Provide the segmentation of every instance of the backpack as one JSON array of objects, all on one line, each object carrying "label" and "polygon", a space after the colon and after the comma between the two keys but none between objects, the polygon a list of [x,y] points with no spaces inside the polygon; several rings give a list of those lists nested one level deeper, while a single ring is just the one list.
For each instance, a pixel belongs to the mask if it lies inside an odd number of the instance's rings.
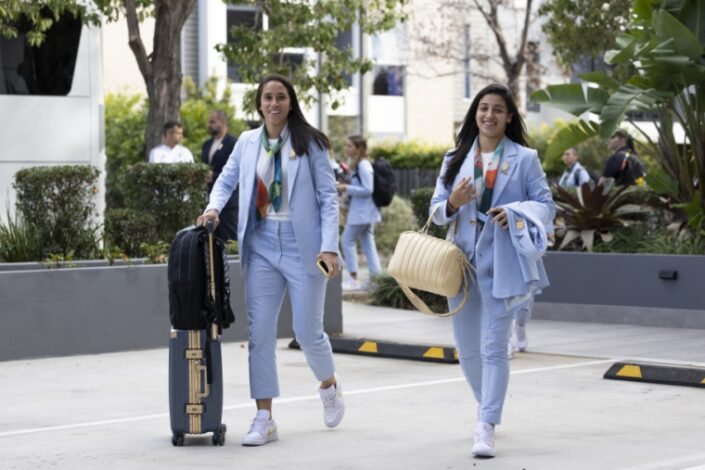
[{"label": "backpack", "polygon": [[[583,167],[588,174],[589,176],[590,181],[592,181],[596,185],[600,177],[598,173],[593,170]],[[576,187],[580,187],[579,178],[579,172],[575,172],[573,175],[574,181]]]},{"label": "backpack", "polygon": [[210,286],[213,281],[210,277],[210,262],[207,230],[200,226],[192,226],[178,232],[173,240],[169,250],[168,267],[169,311],[172,328],[180,330],[204,330],[213,322],[218,326],[218,332],[221,333],[223,328],[227,328],[236,320],[230,304],[230,285],[229,270],[223,241],[217,237],[213,237],[214,278],[216,289],[215,302],[211,299]]},{"label": "backpack", "polygon": [[373,162],[372,165],[374,173],[373,180],[373,191],[372,198],[376,206],[380,208],[390,205],[396,192],[396,185],[392,168],[388,161],[382,157],[380,157]]}]

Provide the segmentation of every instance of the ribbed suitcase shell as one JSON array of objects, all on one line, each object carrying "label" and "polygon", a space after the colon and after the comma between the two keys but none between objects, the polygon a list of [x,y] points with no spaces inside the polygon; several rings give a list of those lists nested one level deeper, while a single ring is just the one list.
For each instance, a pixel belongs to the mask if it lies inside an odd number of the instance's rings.
[{"label": "ribbed suitcase shell", "polygon": [[[212,381],[208,386],[208,396],[202,396],[206,386],[205,360],[206,330],[172,330],[169,347],[169,398],[171,427],[174,445],[183,445],[183,435],[188,434],[200,434],[214,432],[213,444],[222,445],[224,441],[225,427],[222,422],[223,400],[223,383],[221,343],[219,338],[210,342],[210,354]],[[199,348],[202,353],[202,359],[187,359],[187,350],[194,351]],[[202,405],[202,413],[193,413],[192,405]],[[190,333],[196,335],[189,338]],[[181,436],[179,443],[175,441]],[[197,342],[198,348],[193,347]]]}]

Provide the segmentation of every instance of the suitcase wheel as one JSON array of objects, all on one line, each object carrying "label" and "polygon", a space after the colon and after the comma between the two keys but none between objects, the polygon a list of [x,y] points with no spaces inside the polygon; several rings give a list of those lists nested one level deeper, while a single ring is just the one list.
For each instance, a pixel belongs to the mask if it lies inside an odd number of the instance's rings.
[{"label": "suitcase wheel", "polygon": [[185,435],[182,433],[172,434],[172,445],[175,446],[184,446],[185,442]]},{"label": "suitcase wheel", "polygon": [[212,440],[213,445],[218,446],[223,446],[225,442],[225,436],[227,429],[226,425],[225,424],[221,424],[218,431],[213,433]]}]

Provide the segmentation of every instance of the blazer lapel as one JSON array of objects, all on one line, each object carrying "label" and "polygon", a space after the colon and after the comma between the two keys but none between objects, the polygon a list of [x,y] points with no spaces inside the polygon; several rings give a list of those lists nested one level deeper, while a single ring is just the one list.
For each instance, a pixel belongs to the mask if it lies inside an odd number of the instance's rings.
[{"label": "blazer lapel", "polygon": [[242,152],[241,169],[242,174],[240,180],[242,183],[241,191],[244,192],[246,200],[249,202],[254,190],[254,186],[257,178],[256,173],[257,163],[259,155],[259,149],[258,145],[260,137],[259,133],[255,132],[249,140],[245,143],[245,147]]},{"label": "blazer lapel", "polygon": [[505,148],[498,172],[497,177],[496,185],[493,191],[491,207],[495,207],[499,198],[504,190],[517,166],[517,161],[516,157],[517,153],[516,145],[510,140],[505,137]]}]

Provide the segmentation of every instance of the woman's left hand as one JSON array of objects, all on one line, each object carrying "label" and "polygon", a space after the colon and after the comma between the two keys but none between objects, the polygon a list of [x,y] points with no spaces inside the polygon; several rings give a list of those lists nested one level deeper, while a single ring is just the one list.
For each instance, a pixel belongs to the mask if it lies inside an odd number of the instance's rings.
[{"label": "woman's left hand", "polygon": [[505,209],[500,207],[495,207],[488,210],[488,215],[492,216],[492,220],[496,223],[500,224],[501,227],[506,230],[508,229],[508,221],[507,214]]},{"label": "woman's left hand", "polygon": [[337,183],[337,192],[341,194],[345,192],[347,187],[347,184],[341,183]]},{"label": "woman's left hand", "polygon": [[328,278],[331,279],[338,275],[340,270],[338,258],[338,254],[334,252],[323,252],[318,255],[318,259],[322,259],[328,268],[329,272]]}]

